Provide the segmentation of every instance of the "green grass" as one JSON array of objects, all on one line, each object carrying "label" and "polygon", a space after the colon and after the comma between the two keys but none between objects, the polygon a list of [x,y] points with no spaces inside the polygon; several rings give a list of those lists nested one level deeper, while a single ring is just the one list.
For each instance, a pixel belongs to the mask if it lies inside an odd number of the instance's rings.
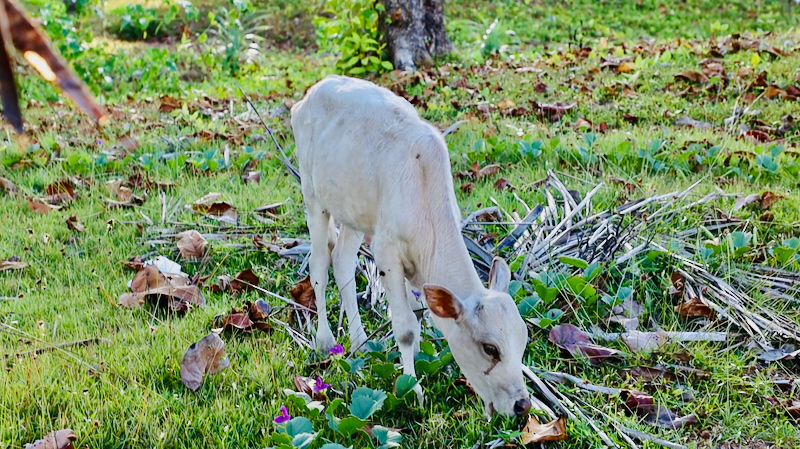
[{"label": "green grass", "polygon": [[[26,72],[20,80],[25,115],[36,142],[52,159],[47,163],[27,155],[30,165],[12,166],[21,156],[5,136],[0,173],[27,195],[42,196],[46,185],[68,176],[80,176],[88,184],[69,207],[43,216],[28,209],[25,199],[0,193],[0,260],[16,255],[31,265],[22,271],[0,271],[0,297],[0,316],[0,347],[6,369],[1,372],[0,445],[16,449],[55,429],[73,428],[78,436],[76,447],[268,447],[277,428],[271,420],[287,401],[282,389],[294,387],[292,375],[321,376],[340,390],[341,381],[391,391],[392,381],[372,374],[373,359],[362,376],[346,375],[334,365],[322,369],[281,329],[249,335],[222,335],[232,364],[193,394],[180,383],[179,364],[187,347],[210,332],[212,317],[261,296],[254,292],[237,295],[204,291],[208,305],[180,317],[149,309],[121,309],[115,302],[134,273],[118,262],[140,254],[176,256],[173,241],[149,246],[158,229],[215,229],[216,223],[182,208],[164,218],[161,202],[187,204],[212,191],[236,207],[249,233],[290,237],[306,236],[300,187],[273,156],[258,162],[262,183],[244,184],[237,168],[201,173],[163,161],[164,154],[191,156],[228,147],[234,161],[247,145],[272,155],[273,149],[256,119],[248,117],[234,80],[248,92],[290,152],[292,139],[284,103],[299,100],[307,87],[333,70],[336,56],[315,52],[313,35],[293,36],[291,29],[308,29],[318,5],[253,3],[254,16],[274,25],[258,54],[244,56],[235,79],[221,62],[225,56],[197,37],[206,27],[194,27],[188,41],[122,43],[104,31],[96,18],[75,18],[61,37],[53,21],[47,30],[112,114],[112,124],[99,132],[53,88]],[[532,182],[544,178],[548,169],[559,171],[568,187],[585,193],[597,182],[620,177],[638,185],[631,193],[612,183],[596,197],[596,211],[625,201],[684,188],[701,179],[697,193],[773,191],[787,197],[773,206],[774,222],[759,222],[760,211],[737,211],[767,247],[800,233],[800,179],[787,168],[798,162],[798,127],[785,136],[777,173],[757,168],[754,155],[767,149],[723,131],[723,121],[744,98],[745,87],[755,76],[735,77],[743,66],[766,72],[768,81],[782,87],[800,81],[796,6],[783,2],[678,2],[664,16],[657,2],[447,2],[448,30],[459,51],[443,60],[431,86],[405,85],[408,95],[425,97],[424,117],[443,128],[459,119],[470,120],[447,139],[455,173],[474,163],[502,162],[501,175],[477,182],[473,193],[456,192],[464,214],[496,199],[505,210],[522,210],[513,193],[492,187],[498,176],[507,178],[527,205],[542,204],[547,198]],[[785,397],[770,381],[797,376],[795,361],[754,367],[757,353],[742,345],[691,344],[670,346],[660,355],[594,366],[564,357],[541,330],[533,327],[525,362],[546,370],[569,372],[599,385],[646,390],[675,411],[698,414],[700,424],[675,431],[657,430],[627,414],[619,399],[578,393],[579,397],[626,425],[695,447],[718,447],[722,442],[760,439],[787,448],[800,444],[796,423],[763,397]],[[469,447],[521,428],[518,422],[497,417],[487,424],[476,398],[456,380],[461,373],[453,363],[420,380],[427,394],[424,407],[408,404],[377,413],[370,422],[403,429],[403,447]],[[206,262],[182,262],[187,274],[215,275],[251,268],[262,278],[262,287],[288,297],[299,267],[265,251],[255,251],[249,238],[212,241]],[[763,52],[756,66],[750,49],[721,58],[730,82],[725,89],[679,96],[691,85],[674,80],[675,73],[700,70],[711,41],[738,32],[790,51],[787,57],[771,58]],[[709,371],[709,377],[643,385],[619,375],[625,367],[677,362],[670,354],[677,351],[692,354],[692,366]],[[648,298],[647,311],[665,330],[687,330],[691,325],[675,316],[668,296],[669,270],[663,269],[637,287],[638,294]],[[166,189],[135,190],[148,201],[134,209],[109,209],[104,181],[135,173],[175,185]],[[560,122],[502,115],[494,107],[505,99],[532,110],[531,101],[578,103]],[[191,103],[186,113],[159,113],[161,94],[192,102],[205,98],[231,100],[236,121],[227,114],[213,121]],[[787,113],[796,113],[797,102],[759,97],[764,88],[755,88],[752,108],[762,111],[756,118],[776,128]],[[682,156],[691,142],[725,149],[705,163],[713,173],[693,172]],[[363,434],[345,438],[331,432],[324,419],[316,419],[317,439],[357,447],[377,447],[375,440]],[[578,154],[586,133],[574,126],[580,117],[610,126],[592,145],[593,162]],[[569,422],[571,441],[556,447],[598,447],[601,441],[584,423]],[[140,144],[122,163],[90,164],[102,151],[121,150],[121,138],[129,136]],[[17,358],[15,353],[63,342],[102,337],[112,341]],[[523,159],[515,142],[521,136],[530,141],[559,139],[558,152],[546,145],[539,159]],[[496,17],[503,33],[498,39],[499,56],[487,57],[480,49],[482,33]],[[250,211],[263,204],[286,201],[278,220],[268,226],[254,219]],[[599,69],[603,57],[638,57],[633,73]],[[659,171],[636,153],[658,139],[665,141],[656,159],[667,166]],[[674,127],[675,118],[685,115],[714,124],[711,130]],[[83,234],[68,230],[64,221],[74,214],[87,226]],[[95,36],[88,50],[70,47],[70,37],[85,38]],[[368,332],[383,323],[377,313],[364,312]],[[598,318],[584,310],[570,321],[583,326]],[[593,49],[590,55],[569,64],[583,45]],[[732,210],[733,198],[715,203],[725,212]],[[679,402],[684,391],[693,391],[694,401]],[[635,97],[619,94],[625,84],[635,90]],[[532,87],[539,80],[549,87],[541,94]],[[639,118],[636,125],[622,119],[625,112]],[[334,317],[338,311],[334,288],[330,289]],[[211,130],[218,134],[208,140],[198,133]],[[308,414],[290,405],[292,416]],[[784,310],[797,322],[797,310]],[[42,2],[29,7],[41,13]]]}]

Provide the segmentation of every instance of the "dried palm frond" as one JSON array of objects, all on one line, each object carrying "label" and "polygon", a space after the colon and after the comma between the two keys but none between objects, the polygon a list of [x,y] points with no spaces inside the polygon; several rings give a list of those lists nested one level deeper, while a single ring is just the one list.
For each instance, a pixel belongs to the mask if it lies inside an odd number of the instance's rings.
[{"label": "dried palm frond", "polygon": [[0,96],[4,109],[4,114],[17,133],[24,133],[23,124],[16,84],[13,71],[13,61],[9,52],[9,46],[13,45],[22,55],[39,73],[43,78],[57,85],[82,109],[95,119],[100,126],[107,124],[108,118],[104,111],[98,106],[86,89],[82,81],[73,74],[66,63],[52,48],[44,32],[27,15],[23,8],[14,0],[1,0],[0,5]]}]

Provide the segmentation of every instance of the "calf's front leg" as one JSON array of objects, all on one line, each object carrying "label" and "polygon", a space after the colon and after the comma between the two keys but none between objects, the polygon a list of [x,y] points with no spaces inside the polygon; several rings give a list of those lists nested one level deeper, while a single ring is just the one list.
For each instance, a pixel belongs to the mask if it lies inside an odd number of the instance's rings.
[{"label": "calf's front leg", "polygon": [[[419,352],[420,330],[420,324],[409,301],[407,294],[405,276],[400,256],[393,246],[382,246],[380,242],[372,241],[377,265],[381,275],[392,316],[392,329],[401,354],[401,362],[403,366],[403,373],[416,377],[415,368],[415,355]],[[414,389],[417,394],[420,406],[423,402],[423,395],[421,386],[417,384]]]}]

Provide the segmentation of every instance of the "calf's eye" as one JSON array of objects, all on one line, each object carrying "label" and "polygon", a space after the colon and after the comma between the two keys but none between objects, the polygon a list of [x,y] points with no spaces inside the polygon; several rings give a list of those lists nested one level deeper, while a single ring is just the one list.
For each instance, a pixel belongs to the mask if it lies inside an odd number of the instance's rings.
[{"label": "calf's eye", "polygon": [[499,351],[496,346],[492,345],[493,344],[484,343],[483,345],[483,349],[487,356],[488,356],[495,360],[499,360],[500,359],[500,355]]}]

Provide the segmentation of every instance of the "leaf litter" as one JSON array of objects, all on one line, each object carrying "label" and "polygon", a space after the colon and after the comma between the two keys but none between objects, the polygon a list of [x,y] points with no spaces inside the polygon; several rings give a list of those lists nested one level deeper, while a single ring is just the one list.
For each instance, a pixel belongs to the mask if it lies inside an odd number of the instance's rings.
[{"label": "leaf litter", "polygon": [[228,367],[229,361],[226,357],[225,344],[217,333],[212,332],[188,348],[180,364],[180,373],[181,379],[185,386],[193,391],[197,391],[203,384],[205,374],[214,374]]}]

